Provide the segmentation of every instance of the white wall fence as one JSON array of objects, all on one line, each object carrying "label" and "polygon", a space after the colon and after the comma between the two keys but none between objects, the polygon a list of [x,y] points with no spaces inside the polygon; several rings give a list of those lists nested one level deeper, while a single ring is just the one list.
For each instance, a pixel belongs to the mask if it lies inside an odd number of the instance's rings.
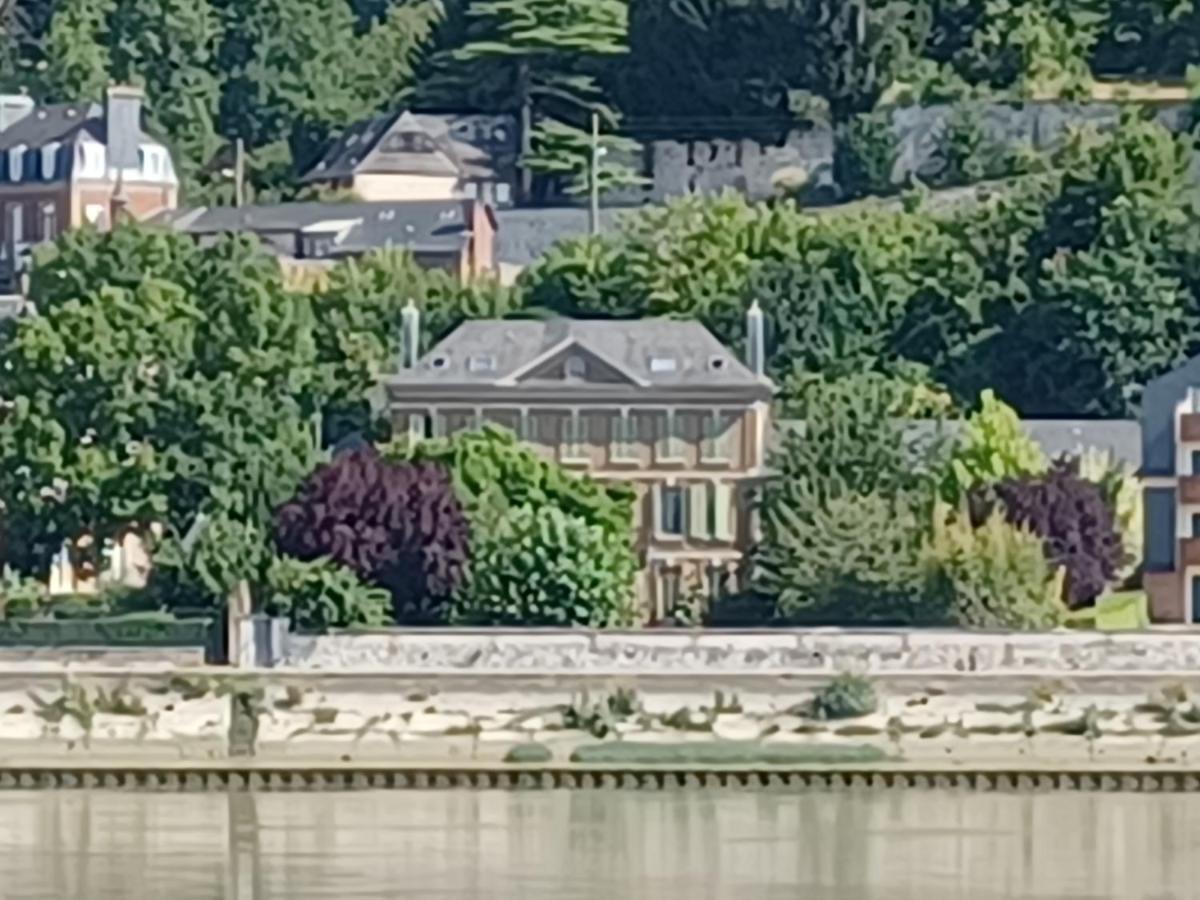
[{"label": "white wall fence", "polygon": [[870,675],[946,676],[959,674],[1028,676],[1200,674],[1200,631],[1164,630],[1131,633],[1059,632],[1035,634],[925,630],[855,631],[835,629],[750,631],[700,631],[414,630],[344,632],[321,636],[287,635],[277,666],[300,669],[431,674],[643,674],[812,675],[847,671]]}]

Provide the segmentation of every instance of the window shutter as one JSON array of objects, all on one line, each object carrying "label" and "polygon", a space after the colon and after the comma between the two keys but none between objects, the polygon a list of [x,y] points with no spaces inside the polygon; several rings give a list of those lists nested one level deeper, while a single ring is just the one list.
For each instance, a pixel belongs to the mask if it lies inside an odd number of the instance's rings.
[{"label": "window shutter", "polygon": [[721,541],[731,541],[735,540],[734,527],[734,521],[733,494],[732,485],[726,482],[718,482],[713,485],[714,491],[714,537]]},{"label": "window shutter", "polygon": [[687,498],[687,510],[689,525],[689,536],[698,539],[706,539],[710,537],[708,522],[708,485],[704,483],[694,483],[689,486]]}]

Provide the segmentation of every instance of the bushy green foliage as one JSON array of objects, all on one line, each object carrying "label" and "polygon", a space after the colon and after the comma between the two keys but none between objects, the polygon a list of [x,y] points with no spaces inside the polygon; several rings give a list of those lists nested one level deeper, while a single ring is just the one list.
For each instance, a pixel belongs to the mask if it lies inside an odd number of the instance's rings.
[{"label": "bushy green foliage", "polygon": [[875,712],[878,706],[878,699],[872,683],[864,677],[844,672],[818,690],[813,697],[812,712],[814,718],[825,720],[847,719],[869,715]]},{"label": "bushy green foliage", "polygon": [[1048,462],[1040,448],[1025,431],[1015,410],[996,398],[992,391],[984,391],[980,399],[979,409],[968,418],[954,448],[942,487],[942,497],[952,505],[956,505],[973,490],[982,485],[994,484],[1007,478],[1038,475],[1046,471]]},{"label": "bushy green foliage", "polygon": [[1110,453],[1089,449],[1077,458],[1080,476],[1100,487],[1114,516],[1115,523],[1121,538],[1125,562],[1117,571],[1117,580],[1122,582],[1127,580],[1135,574],[1143,558],[1144,528],[1144,496],[1140,481],[1134,472],[1125,464],[1114,460]]},{"label": "bushy green foliage", "polygon": [[1187,167],[1192,143],[1131,110],[1111,134],[1082,130],[1050,161],[1048,169],[1019,179],[976,199],[934,206],[915,194],[897,206],[867,205],[831,213],[809,213],[788,201],[754,205],[738,197],[690,198],[625,217],[619,229],[602,237],[563,242],[523,273],[521,284],[530,304],[573,315],[672,315],[698,318],[732,347],[744,339],[744,310],[757,299],[766,314],[770,374],[783,382],[795,370],[833,377],[864,369],[943,385],[958,403],[971,404],[988,388],[1025,416],[1127,416],[1135,413],[1143,384],[1200,348],[1200,217],[1192,206]]},{"label": "bushy green foliage", "polygon": [[183,535],[200,512],[264,532],[274,506],[286,497],[317,457],[315,420],[326,401],[307,301],[283,289],[276,263],[244,239],[231,237],[203,250],[187,237],[153,229],[122,227],[104,235],[88,229],[69,233],[38,261],[29,292],[40,314],[10,322],[0,348],[0,394],[10,404],[0,422],[0,500],[5,505],[6,561],[24,573],[43,575],[65,540],[91,534],[91,544],[75,547],[79,565],[97,567],[104,541],[160,523],[169,535]]},{"label": "bushy green foliage", "polygon": [[360,626],[380,626],[391,621],[392,597],[386,589],[365,584],[350,569],[324,558],[305,561],[283,556],[272,558],[267,570],[261,607],[269,614],[288,618],[293,628],[306,631],[320,632],[333,628]]},{"label": "bushy green foliage", "polygon": [[961,627],[1043,630],[1061,626],[1068,610],[1063,600],[1063,570],[1047,563],[1041,538],[1025,528],[1011,524],[998,511],[976,526],[965,513],[957,513],[947,505],[939,505],[934,514],[933,530],[922,552],[926,573],[926,591],[932,603],[944,608],[947,620]]},{"label": "bushy green foliage", "polygon": [[830,382],[811,381],[802,395],[803,427],[789,432],[772,464],[778,475],[764,486],[761,506],[763,535],[754,555],[754,586],[759,593],[774,598],[779,616],[786,621],[830,624],[848,621],[884,624],[915,624],[929,622],[931,614],[921,595],[919,551],[941,450],[937,435],[914,436],[907,415],[915,399],[912,387],[870,375]]},{"label": "bushy green foliage", "polygon": [[613,543],[602,527],[554,506],[541,507],[511,507],[501,514],[476,520],[473,534],[469,582],[452,606],[455,621],[463,624],[497,626],[575,626],[598,627],[630,625],[636,620],[632,598],[632,583],[638,567],[631,551],[610,558]]},{"label": "bushy green foliage", "polygon": [[480,624],[599,625],[629,624],[632,612],[630,604],[637,567],[632,536],[633,491],[623,484],[606,484],[571,473],[539,457],[504,430],[490,425],[480,432],[462,433],[448,440],[424,441],[410,447],[397,447],[393,451],[413,460],[441,463],[450,471],[471,525],[471,570],[467,582],[453,600],[452,619]]}]

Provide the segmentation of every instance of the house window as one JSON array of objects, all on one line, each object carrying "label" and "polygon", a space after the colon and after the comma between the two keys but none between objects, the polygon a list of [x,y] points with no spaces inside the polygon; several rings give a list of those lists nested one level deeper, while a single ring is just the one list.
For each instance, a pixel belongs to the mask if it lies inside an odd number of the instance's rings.
[{"label": "house window", "polygon": [[49,181],[54,179],[56,175],[58,153],[60,145],[56,142],[52,142],[41,149],[40,158],[41,176],[43,180]]},{"label": "house window", "polygon": [[1200,537],[1200,513],[1193,513],[1191,516],[1191,531],[1190,533],[1191,537]]},{"label": "house window", "polygon": [[679,416],[672,410],[668,410],[659,420],[660,432],[659,436],[658,457],[660,461],[683,461],[685,454],[685,450],[682,429],[682,422]]},{"label": "house window", "polygon": [[21,143],[9,149],[8,153],[9,175],[11,181],[18,182],[22,180],[24,172],[24,159],[26,147]]},{"label": "house window", "polygon": [[414,413],[408,415],[408,437],[410,442],[417,442],[427,437],[428,417],[422,414]]},{"label": "house window", "polygon": [[659,609],[660,615],[665,615],[679,606],[682,600],[682,571],[677,567],[663,567],[659,573]]},{"label": "house window", "polygon": [[638,422],[635,414],[625,411],[612,418],[613,439],[611,446],[611,456],[613,461],[630,462],[636,462],[640,460],[638,426]]},{"label": "house window", "polygon": [[586,377],[586,364],[583,358],[576,356],[571,356],[566,360],[564,369],[566,378],[571,379],[582,379]]},{"label": "house window", "polygon": [[677,486],[659,485],[659,492],[658,531],[660,536],[673,537],[682,537],[685,532],[686,495],[683,488]]},{"label": "house window", "polygon": [[46,202],[41,205],[41,236],[43,240],[52,240],[56,238],[58,234],[57,213],[56,205],[52,202]]},{"label": "house window", "polygon": [[520,439],[525,442],[530,443],[539,443],[541,437],[538,417],[536,413],[532,413],[528,411],[521,412],[520,427]]},{"label": "house window", "polygon": [[711,415],[706,416],[703,421],[703,435],[701,447],[701,459],[706,462],[729,462],[731,458],[732,442],[734,431],[733,422],[731,418],[715,410]]},{"label": "house window", "polygon": [[714,482],[708,496],[708,521],[709,533],[714,540],[724,542],[732,542],[736,536],[734,526],[737,512],[735,508],[733,486],[726,482]]},{"label": "house window", "polygon": [[577,411],[573,411],[569,416],[561,420],[562,434],[562,461],[583,462],[588,461],[588,419]]},{"label": "house window", "polygon": [[1191,604],[1191,620],[1192,624],[1196,624],[1200,623],[1200,577],[1193,577],[1190,582]]},{"label": "house window", "polygon": [[1194,449],[1191,453],[1191,474],[1196,475],[1200,475],[1200,451]]},{"label": "house window", "polygon": [[677,363],[675,358],[662,356],[663,357],[652,357],[650,360],[650,371],[653,373],[667,373],[676,371]]},{"label": "house window", "polygon": [[468,358],[468,371],[474,373],[485,373],[495,371],[496,363],[494,356],[486,355],[476,355]]},{"label": "house window", "polygon": [[8,205],[8,236],[10,241],[15,244],[20,244],[24,242],[24,204],[20,203],[13,203]]}]

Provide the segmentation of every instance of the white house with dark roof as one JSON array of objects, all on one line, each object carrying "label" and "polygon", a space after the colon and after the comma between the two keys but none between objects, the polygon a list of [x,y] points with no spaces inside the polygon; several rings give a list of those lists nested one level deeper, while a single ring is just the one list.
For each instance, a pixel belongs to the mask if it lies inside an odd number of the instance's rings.
[{"label": "white house with dark roof", "polygon": [[120,214],[143,220],[177,206],[179,185],[169,149],[142,128],[143,96],[141,89],[125,86],[109,86],[103,103],[87,102],[38,105],[27,95],[0,95],[0,281],[12,282],[33,244],[54,239],[65,230],[87,224],[105,228]]},{"label": "white house with dark roof", "polygon": [[359,122],[347,128],[303,177],[301,181],[351,191],[364,201],[384,201],[478,199],[491,204],[508,204],[518,152],[518,137],[515,121],[509,116],[479,115],[419,114],[403,110]]},{"label": "white house with dark roof", "polygon": [[736,586],[756,529],[752,497],[765,474],[773,386],[763,373],[762,316],[755,306],[748,314],[748,359],[744,363],[698,322],[661,319],[628,320],[480,320],[466,322],[418,359],[416,326],[406,329],[403,367],[383,380],[395,429],[417,440],[495,423],[512,431],[544,456],[595,478],[628,482],[636,488],[636,544],[643,566],[637,589],[649,621],[661,620],[680,604],[718,596]]}]

